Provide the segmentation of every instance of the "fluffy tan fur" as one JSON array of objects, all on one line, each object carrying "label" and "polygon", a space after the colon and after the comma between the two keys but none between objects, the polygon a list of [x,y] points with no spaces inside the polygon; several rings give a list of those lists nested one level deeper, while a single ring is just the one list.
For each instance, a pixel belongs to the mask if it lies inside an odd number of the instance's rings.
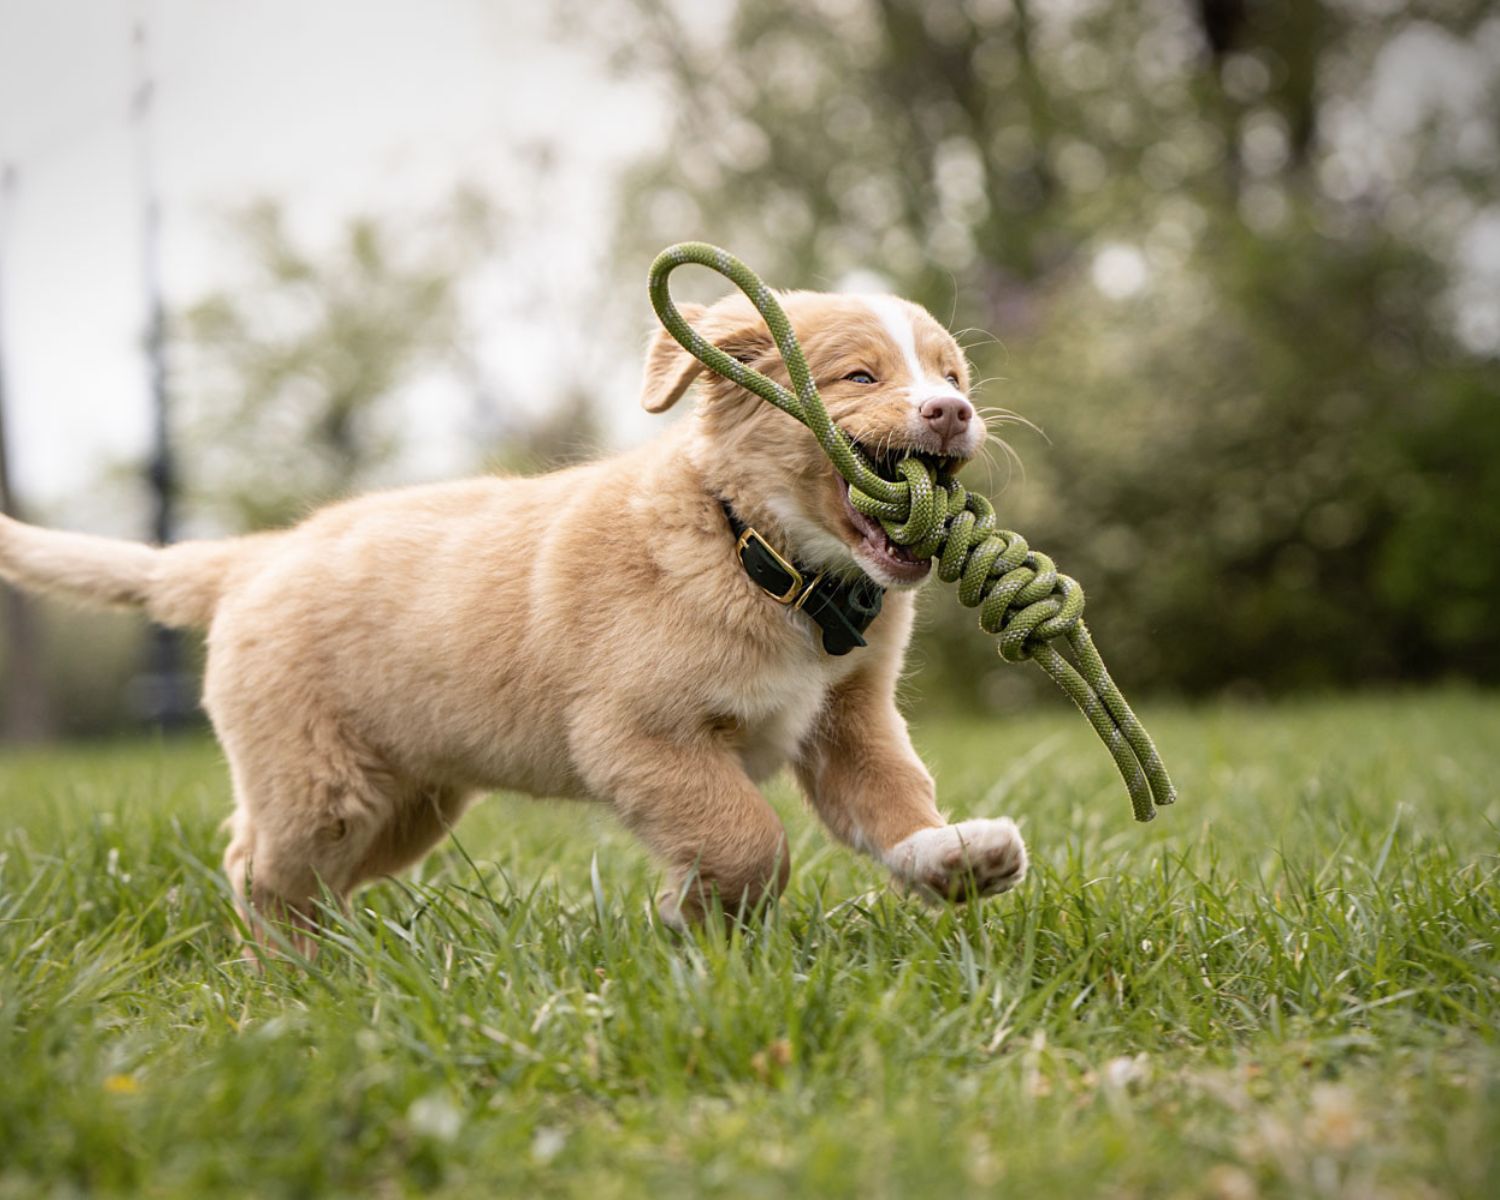
[{"label": "fluffy tan fur", "polygon": [[[935,806],[933,780],[913,750],[893,696],[913,618],[913,591],[893,589],[863,648],[841,658],[823,653],[813,623],[759,591],[737,564],[720,497],[785,553],[824,570],[870,569],[839,480],[805,428],[719,378],[702,378],[696,411],[643,448],[542,477],[481,479],[391,491],[335,504],[286,532],[157,548],[0,522],[0,576],[95,602],[140,605],[165,625],[207,627],[205,704],[229,760],[236,803],[224,868],[253,913],[306,922],[321,886],[343,897],[363,881],[402,869],[429,851],[477,794],[492,788],[604,801],[669,867],[659,910],[674,925],[698,920],[715,892],[728,910],[756,903],[783,888],[790,868],[785,832],[756,785],[789,761],[823,823],[841,840],[882,859],[906,882],[930,895],[958,898],[1009,888],[1025,873],[1025,847],[1008,820],[947,825]],[[783,297],[835,419],[866,444],[922,447],[919,395],[936,380],[967,386],[963,353],[925,311],[905,305],[923,377],[872,305],[857,298],[793,292]],[[738,298],[689,314],[718,344],[774,376],[781,370],[764,325]],[[662,333],[648,351],[642,402],[654,412],[672,405],[700,375],[699,366]],[[844,379],[855,370],[874,376],[875,384]]]}]

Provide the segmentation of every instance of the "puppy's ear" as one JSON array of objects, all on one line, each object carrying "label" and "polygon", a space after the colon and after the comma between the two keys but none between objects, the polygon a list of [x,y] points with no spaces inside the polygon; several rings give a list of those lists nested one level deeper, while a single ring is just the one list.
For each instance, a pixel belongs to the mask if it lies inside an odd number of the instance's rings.
[{"label": "puppy's ear", "polygon": [[[647,352],[640,401],[647,412],[657,413],[667,410],[679,400],[694,380],[705,368],[679,344],[663,327],[652,336]],[[678,306],[683,317],[688,323],[706,334],[704,317],[708,310],[704,305],[685,303]]]},{"label": "puppy's ear", "polygon": [[[757,314],[747,304],[745,313],[722,302],[710,308],[694,304],[679,305],[684,319],[717,347],[744,362],[751,362],[771,347],[772,341],[768,330]],[[660,413],[676,403],[705,368],[663,328],[653,336],[647,352],[640,404],[649,412]]]}]

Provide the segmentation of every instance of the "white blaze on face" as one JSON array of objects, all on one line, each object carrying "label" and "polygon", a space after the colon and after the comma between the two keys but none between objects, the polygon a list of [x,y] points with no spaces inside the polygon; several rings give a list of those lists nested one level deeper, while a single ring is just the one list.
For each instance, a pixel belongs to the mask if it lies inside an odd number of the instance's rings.
[{"label": "white blaze on face", "polygon": [[943,376],[925,370],[916,347],[916,331],[911,307],[897,297],[889,295],[868,295],[861,298],[880,322],[900,352],[912,382],[908,390],[908,397],[914,407],[919,407],[928,398],[961,395]]}]

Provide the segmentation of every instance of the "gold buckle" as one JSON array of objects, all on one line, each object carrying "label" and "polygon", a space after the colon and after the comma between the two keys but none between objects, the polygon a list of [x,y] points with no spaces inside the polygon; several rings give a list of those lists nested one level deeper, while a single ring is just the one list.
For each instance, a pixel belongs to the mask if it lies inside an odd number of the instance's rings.
[{"label": "gold buckle", "polygon": [[825,572],[820,572],[806,587],[794,605],[794,610],[800,610],[824,577]]},{"label": "gold buckle", "polygon": [[736,557],[741,556],[745,548],[752,539],[758,542],[770,555],[792,578],[793,582],[784,594],[779,595],[763,587],[764,591],[780,604],[789,604],[796,600],[804,584],[803,576],[792,564],[785,559],[752,527],[747,527],[739,537],[736,547]]}]

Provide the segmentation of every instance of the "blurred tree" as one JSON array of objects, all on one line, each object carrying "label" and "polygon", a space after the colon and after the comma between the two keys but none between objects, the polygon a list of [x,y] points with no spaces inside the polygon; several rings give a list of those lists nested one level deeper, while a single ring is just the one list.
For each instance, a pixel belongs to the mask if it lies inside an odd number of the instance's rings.
[{"label": "blurred tree", "polygon": [[[17,588],[0,583],[5,595],[5,684],[0,690],[0,738],[9,741],[39,741],[55,731],[45,674],[40,663],[40,629],[33,600]],[[6,442],[5,304],[0,304],[0,513],[21,518],[20,503],[10,481],[10,454]],[[10,162],[0,163],[0,302],[5,299],[5,245],[10,223],[10,203],[18,185],[18,171]]]},{"label": "blurred tree", "polygon": [[[366,217],[350,222],[332,249],[315,252],[298,243],[276,203],[262,200],[239,213],[230,226],[250,262],[250,279],[204,298],[180,316],[175,348],[182,364],[186,475],[193,507],[238,530],[287,524],[330,499],[403,476],[397,458],[411,440],[396,400],[419,386],[446,382],[468,396],[476,456],[498,469],[525,472],[553,467],[597,452],[603,439],[593,394],[585,384],[597,370],[603,348],[589,343],[541,380],[527,373],[534,395],[512,396],[486,362],[472,324],[477,310],[514,319],[517,338],[537,320],[537,311],[566,306],[550,255],[526,256],[500,238],[506,223],[488,199],[467,190],[419,222]],[[556,182],[546,148],[533,147],[517,156],[530,193],[543,205]]]},{"label": "blurred tree", "polygon": [[503,473],[528,474],[557,469],[596,457],[605,449],[605,434],[599,421],[594,393],[574,382],[562,389],[545,413],[524,423],[511,422],[488,459],[489,468]]},{"label": "blurred tree", "polygon": [[[997,338],[970,348],[980,372],[1008,378],[1006,402],[1046,426],[1052,445],[1028,455],[1029,482],[1002,497],[1002,512],[1086,583],[1101,643],[1126,679],[1197,691],[1230,685],[1283,687],[1457,672],[1500,680],[1500,632],[1475,615],[1500,585],[1500,474],[1497,346],[1461,342],[1452,310],[1459,238],[1500,185],[1495,58],[1474,48],[1500,42],[1500,20],[1483,0],[1152,0],[1045,5],[1025,0],[736,0],[721,21],[672,0],[615,0],[609,44],[617,68],[656,74],[674,99],[672,140],[630,178],[619,244],[633,261],[688,235],[727,243],[784,286],[830,286],[870,271],[942,316],[973,313]],[[974,671],[971,614],[933,603],[922,654],[975,693],[1013,684],[1020,673]],[[1435,75],[1470,81],[1444,91]]]},{"label": "blurred tree", "polygon": [[[37,741],[47,737],[55,730],[45,672],[41,668],[40,628],[33,602],[17,588],[0,583],[4,596],[5,627],[3,692],[0,696],[0,739],[12,741]],[[11,479],[7,438],[7,380],[4,337],[4,305],[0,302],[0,513],[19,519],[21,515]],[[3,300],[5,241],[9,226],[10,208],[18,177],[13,164],[0,162],[0,300]]]},{"label": "blurred tree", "polygon": [[[54,730],[46,676],[41,667],[40,629],[33,601],[18,588],[0,583],[4,596],[5,629],[3,694],[0,698],[0,741],[34,741],[46,739]],[[3,363],[0,363],[0,513],[19,519],[21,515],[10,480],[5,432],[5,387]]]},{"label": "blurred tree", "polygon": [[343,495],[392,457],[398,438],[381,403],[428,370],[464,363],[458,290],[466,272],[492,247],[495,216],[482,198],[466,192],[422,232],[367,217],[351,222],[334,251],[321,257],[296,244],[277,205],[266,200],[248,207],[233,224],[248,253],[252,272],[249,282],[209,296],[182,314],[178,350],[186,364],[183,404],[192,454],[187,464],[192,498],[238,528],[254,528],[290,522],[320,502]]}]

